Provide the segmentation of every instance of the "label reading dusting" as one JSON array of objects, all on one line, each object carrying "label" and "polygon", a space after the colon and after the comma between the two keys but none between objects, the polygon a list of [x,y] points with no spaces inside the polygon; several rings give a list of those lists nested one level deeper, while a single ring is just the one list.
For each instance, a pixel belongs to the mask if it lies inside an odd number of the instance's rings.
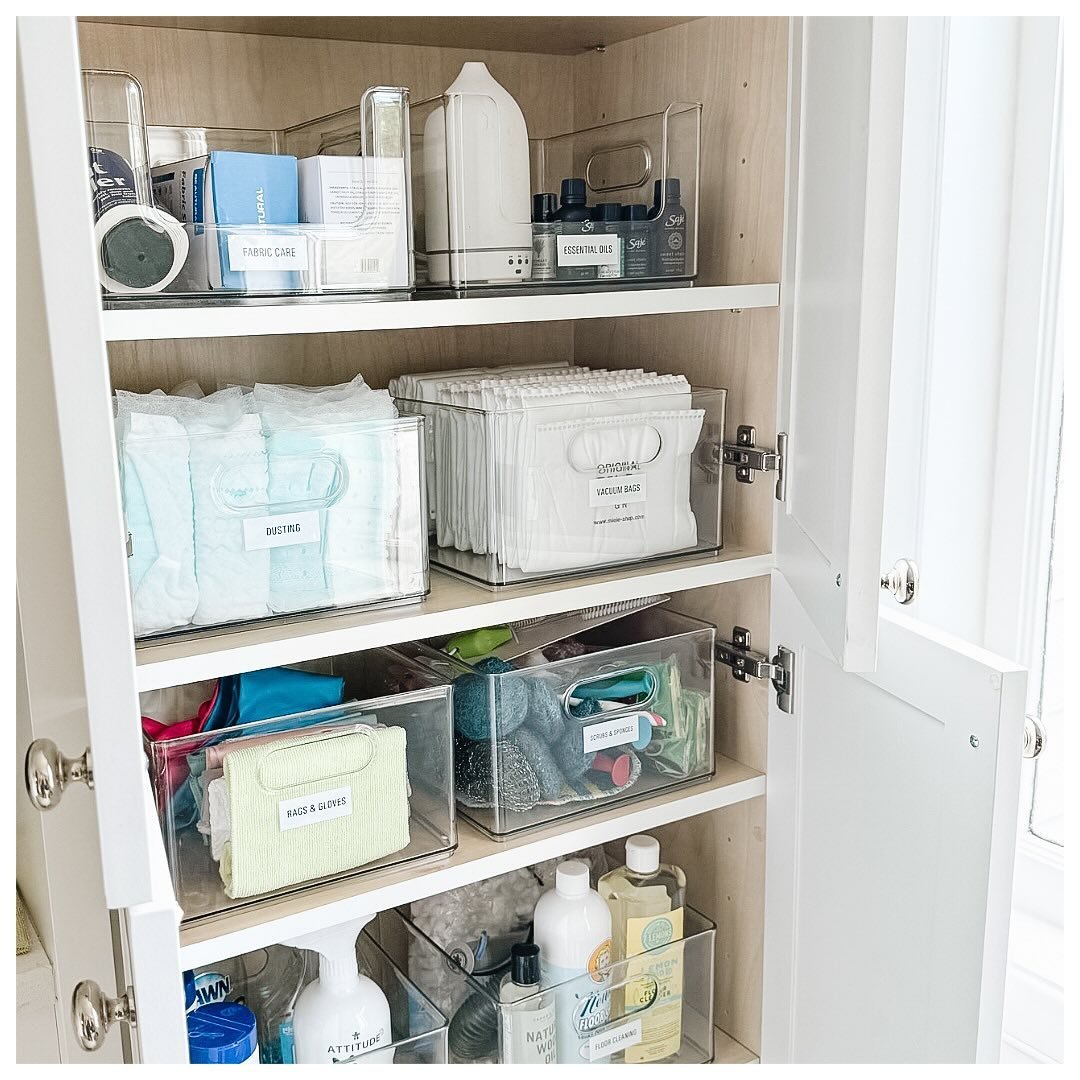
[{"label": "label reading dusting", "polygon": [[557,266],[619,266],[619,238],[612,234],[575,234],[557,236]]},{"label": "label reading dusting", "polygon": [[621,1026],[590,1037],[588,1044],[588,1060],[594,1060],[600,1057],[605,1057],[626,1048],[640,1043],[642,1036],[642,1029],[641,1020],[637,1019]]},{"label": "label reading dusting", "polygon": [[332,819],[352,815],[352,787],[343,787],[312,795],[279,801],[279,824],[281,832]]},{"label": "label reading dusting", "polygon": [[308,269],[308,251],[306,238],[302,236],[255,234],[248,235],[232,234],[227,236],[229,269],[233,271],[300,271]]},{"label": "label reading dusting", "polygon": [[631,744],[639,738],[639,714],[634,714],[583,726],[582,731],[584,752],[589,753],[616,746]]},{"label": "label reading dusting", "polygon": [[249,551],[306,543],[316,543],[321,539],[319,511],[304,511],[291,514],[244,518],[244,550]]},{"label": "label reading dusting", "polygon": [[590,478],[590,508],[603,507],[620,507],[631,504],[644,502],[646,498],[646,477],[641,471],[619,475]]}]

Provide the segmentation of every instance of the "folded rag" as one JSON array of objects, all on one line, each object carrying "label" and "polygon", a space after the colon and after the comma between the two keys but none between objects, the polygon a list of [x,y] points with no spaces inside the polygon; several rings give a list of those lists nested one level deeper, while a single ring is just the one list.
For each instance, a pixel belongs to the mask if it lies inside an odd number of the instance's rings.
[{"label": "folded rag", "polygon": [[405,729],[363,726],[339,735],[314,738],[308,735],[240,749],[224,758],[224,780],[227,785],[231,838],[222,848],[219,868],[226,894],[232,899],[255,895],[326,875],[345,872],[406,847],[410,841]]}]

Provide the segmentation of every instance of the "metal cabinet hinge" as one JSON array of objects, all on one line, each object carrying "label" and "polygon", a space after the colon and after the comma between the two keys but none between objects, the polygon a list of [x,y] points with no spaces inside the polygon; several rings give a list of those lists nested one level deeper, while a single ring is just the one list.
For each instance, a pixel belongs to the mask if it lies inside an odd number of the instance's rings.
[{"label": "metal cabinet hinge", "polygon": [[126,542],[126,554],[127,558],[132,558],[134,553],[133,548],[133,539],[132,534],[128,531]]},{"label": "metal cabinet hinge", "polygon": [[786,501],[786,477],[785,464],[788,440],[787,433],[777,433],[777,445],[775,450],[756,446],[756,429],[750,425],[738,425],[735,443],[725,443],[723,449],[723,464],[734,466],[737,482],[748,484],[754,483],[757,472],[776,472],[775,497],[778,501]]},{"label": "metal cabinet hinge", "polygon": [[769,680],[776,692],[778,706],[784,713],[794,713],[795,677],[795,656],[793,651],[780,645],[771,660],[767,655],[754,651],[751,647],[751,632],[744,627],[734,626],[732,633],[732,641],[716,641],[716,659],[730,668],[736,679],[747,683],[752,679]]}]

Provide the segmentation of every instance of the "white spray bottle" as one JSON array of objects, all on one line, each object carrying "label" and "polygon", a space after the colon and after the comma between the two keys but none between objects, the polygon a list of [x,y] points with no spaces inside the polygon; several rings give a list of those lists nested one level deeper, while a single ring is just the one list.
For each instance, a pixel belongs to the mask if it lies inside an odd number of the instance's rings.
[{"label": "white spray bottle", "polygon": [[[365,916],[334,927],[293,938],[285,943],[294,947],[314,950],[320,954],[319,977],[300,993],[293,1011],[294,1060],[296,1064],[321,1064],[345,1061],[392,1042],[390,1006],[384,993],[373,980],[359,972],[356,956],[356,938],[374,916]],[[373,1063],[392,1063],[395,1052],[391,1049],[364,1059]]]}]

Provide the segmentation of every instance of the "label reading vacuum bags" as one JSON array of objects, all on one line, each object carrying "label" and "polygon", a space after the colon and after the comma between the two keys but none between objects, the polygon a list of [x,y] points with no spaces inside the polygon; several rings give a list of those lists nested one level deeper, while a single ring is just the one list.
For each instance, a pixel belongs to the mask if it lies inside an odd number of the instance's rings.
[{"label": "label reading vacuum bags", "polygon": [[352,815],[352,787],[343,787],[308,796],[279,801],[279,823],[281,832],[336,818]]},{"label": "label reading vacuum bags", "polygon": [[228,234],[228,249],[229,271],[306,271],[309,266],[307,240],[303,235],[268,235],[254,234]]},{"label": "label reading vacuum bags", "polygon": [[582,731],[584,752],[589,753],[603,750],[607,748],[635,742],[639,735],[639,713],[583,726]]},{"label": "label reading vacuum bags", "polygon": [[619,264],[619,238],[613,234],[601,234],[591,235],[583,234],[561,235],[557,236],[557,266],[613,266],[617,268]]},{"label": "label reading vacuum bags", "polygon": [[643,473],[635,472],[618,475],[592,478],[590,482],[590,507],[620,507],[631,504],[644,502],[646,498],[646,478]]},{"label": "label reading vacuum bags", "polygon": [[248,551],[299,544],[316,543],[321,539],[319,516],[319,511],[304,511],[292,514],[245,518],[243,522],[244,530],[244,549]]}]

